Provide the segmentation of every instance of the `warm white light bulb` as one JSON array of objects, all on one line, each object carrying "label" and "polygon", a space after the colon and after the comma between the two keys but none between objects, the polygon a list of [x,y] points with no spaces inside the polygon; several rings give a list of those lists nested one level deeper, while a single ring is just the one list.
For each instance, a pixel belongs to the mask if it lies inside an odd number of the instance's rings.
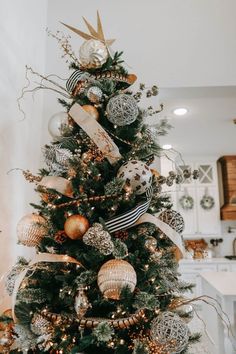
[{"label": "warm white light bulb", "polygon": [[185,108],[178,108],[174,109],[173,113],[176,115],[180,116],[184,115],[189,111]]},{"label": "warm white light bulb", "polygon": [[163,146],[162,144],[162,149],[167,150],[168,150],[172,149],[172,145],[170,144],[164,144]]}]

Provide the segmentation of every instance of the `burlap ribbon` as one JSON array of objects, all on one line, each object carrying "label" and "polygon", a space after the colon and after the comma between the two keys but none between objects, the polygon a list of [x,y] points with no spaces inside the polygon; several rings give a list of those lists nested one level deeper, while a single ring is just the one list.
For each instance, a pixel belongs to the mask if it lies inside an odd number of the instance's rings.
[{"label": "burlap ribbon", "polygon": [[76,102],[70,109],[69,114],[74,121],[82,128],[97,146],[99,149],[108,160],[112,164],[116,163],[122,157],[117,146],[113,141],[108,134],[98,122],[89,114]]},{"label": "burlap ribbon", "polygon": [[12,296],[12,313],[14,322],[18,321],[17,320],[15,313],[15,308],[18,290],[19,290],[20,286],[26,275],[29,270],[33,270],[32,266],[42,262],[47,262],[54,263],[58,262],[69,263],[73,263],[83,267],[81,263],[75,259],[69,256],[65,255],[61,255],[45,253],[40,253],[35,256],[33,260],[31,260],[26,268],[20,273],[15,282],[14,288]]}]

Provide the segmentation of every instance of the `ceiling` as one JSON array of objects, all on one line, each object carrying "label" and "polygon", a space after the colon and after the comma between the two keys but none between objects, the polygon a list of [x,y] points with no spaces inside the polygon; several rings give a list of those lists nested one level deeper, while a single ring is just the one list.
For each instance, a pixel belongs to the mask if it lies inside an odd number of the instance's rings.
[{"label": "ceiling", "polygon": [[[166,136],[160,138],[160,144],[171,144],[173,148],[185,156],[207,157],[211,156],[217,158],[224,155],[236,155],[236,126],[233,122],[233,119],[236,118],[236,87],[231,87],[203,87],[193,88],[166,88],[160,89],[160,93],[157,97],[159,102],[164,104],[164,111],[158,116],[167,118],[169,122],[173,127]],[[184,107],[188,109],[188,113],[184,116],[174,116],[173,110],[179,107]],[[152,124],[158,121],[157,116],[148,118],[148,123]],[[151,103],[154,104],[154,99]]]}]

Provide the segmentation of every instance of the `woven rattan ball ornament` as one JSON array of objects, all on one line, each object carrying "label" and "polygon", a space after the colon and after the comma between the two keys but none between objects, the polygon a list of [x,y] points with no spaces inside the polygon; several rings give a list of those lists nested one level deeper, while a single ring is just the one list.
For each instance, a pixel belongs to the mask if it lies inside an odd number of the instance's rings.
[{"label": "woven rattan ball ornament", "polygon": [[135,288],[137,282],[137,278],[136,273],[134,269],[131,264],[126,261],[117,259],[113,259],[103,264],[99,271],[98,276],[98,285],[100,290],[104,296],[109,299],[113,299],[117,300],[119,299],[122,288],[128,286],[131,292],[133,292]]},{"label": "woven rattan ball ornament", "polygon": [[17,235],[19,243],[29,247],[34,247],[38,246],[43,238],[47,233],[47,225],[46,221],[42,216],[35,214],[28,214],[23,217],[20,220],[17,225]]},{"label": "woven rattan ball ornament", "polygon": [[152,183],[152,173],[148,166],[144,163],[142,161],[134,160],[130,160],[120,167],[117,177],[122,179],[127,183],[125,184],[130,186],[133,192],[137,194],[141,194],[145,193]]},{"label": "woven rattan ball ornament", "polygon": [[183,216],[182,218],[181,214],[176,211],[169,209],[171,210],[166,210],[162,211],[159,215],[159,219],[167,224],[178,233],[182,233],[184,229],[185,226]]},{"label": "woven rattan ball ornament", "polygon": [[136,119],[138,115],[138,106],[136,101],[133,97],[133,96],[126,94],[120,94],[111,98],[108,103],[106,108],[107,118],[109,121],[115,125],[119,126],[123,126],[128,125],[134,122]]},{"label": "woven rattan ball ornament", "polygon": [[89,222],[87,218],[81,215],[77,214],[76,214],[68,217],[65,222],[64,227],[65,232],[68,237],[73,240],[82,239],[83,236],[89,228]]},{"label": "woven rattan ball ornament", "polygon": [[161,314],[151,322],[151,338],[157,343],[164,344],[168,346],[168,352],[171,354],[175,354],[179,353],[185,349],[188,343],[189,337],[189,330],[187,326],[180,317],[172,312],[166,311]]},{"label": "woven rattan ball ornament", "polygon": [[95,103],[99,103],[101,101],[103,94],[102,90],[98,87],[96,86],[92,86],[88,89],[87,94],[87,96],[90,101],[90,102]]},{"label": "woven rattan ball ornament", "polygon": [[102,66],[107,60],[109,55],[106,47],[101,41],[93,39],[89,39],[82,44],[79,50],[79,57],[81,65],[85,68],[98,68]]}]

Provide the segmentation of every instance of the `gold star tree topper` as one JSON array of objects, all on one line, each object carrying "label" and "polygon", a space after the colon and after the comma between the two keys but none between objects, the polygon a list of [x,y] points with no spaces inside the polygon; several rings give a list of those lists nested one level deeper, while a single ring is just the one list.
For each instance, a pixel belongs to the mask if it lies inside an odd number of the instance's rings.
[{"label": "gold star tree topper", "polygon": [[62,24],[80,36],[86,40],[93,39],[98,40],[105,44],[108,47],[114,43],[115,39],[105,39],[105,38],[101,21],[100,16],[98,10],[97,13],[97,30],[95,30],[93,26],[83,17],[83,19],[89,31],[89,34],[82,31],[76,28],[61,22]]}]

